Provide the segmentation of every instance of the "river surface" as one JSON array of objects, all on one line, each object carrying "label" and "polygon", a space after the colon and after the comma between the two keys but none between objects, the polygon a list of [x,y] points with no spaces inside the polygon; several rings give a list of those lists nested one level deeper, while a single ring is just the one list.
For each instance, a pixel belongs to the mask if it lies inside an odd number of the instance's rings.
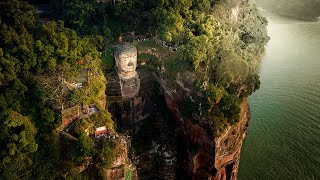
[{"label": "river surface", "polygon": [[289,180],[320,179],[320,22],[307,22],[288,19],[275,15],[266,13],[269,23],[268,32],[271,39],[266,48],[266,52],[261,65],[260,70],[261,88],[249,98],[251,109],[251,120],[247,137],[242,150],[239,170],[238,179],[243,180],[267,179],[274,180]]}]

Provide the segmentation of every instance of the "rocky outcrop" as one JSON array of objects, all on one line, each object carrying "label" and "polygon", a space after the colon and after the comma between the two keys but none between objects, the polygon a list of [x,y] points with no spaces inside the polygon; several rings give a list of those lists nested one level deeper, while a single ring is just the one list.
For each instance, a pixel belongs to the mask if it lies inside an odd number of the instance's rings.
[{"label": "rocky outcrop", "polygon": [[[245,98],[241,105],[241,113],[239,122],[235,125],[229,127],[225,132],[221,133],[216,137],[214,137],[213,133],[208,127],[210,122],[203,117],[203,122],[207,121],[207,125],[204,123],[192,123],[192,119],[187,119],[182,117],[177,104],[178,104],[176,97],[176,91],[171,91],[163,85],[163,95],[167,106],[172,116],[172,119],[176,122],[178,127],[176,131],[176,135],[178,148],[177,157],[178,155],[178,178],[185,179],[210,179],[215,180],[236,179],[237,175],[241,149],[243,141],[246,135],[248,124],[250,117],[248,101]],[[195,116],[192,118],[201,118]]]},{"label": "rocky outcrop", "polygon": [[132,163],[128,156],[128,149],[130,148],[131,144],[131,140],[124,136],[119,135],[112,141],[118,141],[116,142],[120,145],[118,147],[116,156],[110,168],[106,169],[106,175],[107,179],[118,179],[116,180],[125,179],[129,179],[136,180],[138,179],[135,165],[133,164]]},{"label": "rocky outcrop", "polygon": [[[195,78],[189,74],[193,73],[178,73],[176,80],[165,79],[155,73],[148,71],[144,72],[139,70],[139,76],[141,80],[141,84],[138,96],[129,101],[121,98],[121,90],[116,78],[110,77],[109,84],[110,91],[107,90],[109,101],[109,110],[114,113],[114,117],[120,121],[121,128],[126,126],[130,129],[137,125],[141,126],[133,135],[133,162],[137,167],[137,172],[139,177],[152,179],[156,178],[165,179],[211,179],[213,180],[236,179],[237,175],[241,149],[243,141],[246,135],[249,120],[250,116],[249,111],[249,106],[245,98],[241,105],[241,109],[240,118],[237,124],[230,126],[223,132],[215,133],[213,121],[204,116],[200,110],[188,117],[182,115],[181,106],[187,97],[188,98],[200,105],[203,98],[203,92],[198,92],[191,88]],[[165,108],[171,115],[169,119],[176,124],[175,129],[170,129],[164,119],[165,113],[161,110],[161,105],[160,101],[164,101]],[[148,119],[142,123],[138,123],[141,116],[147,112],[154,112],[149,114]],[[139,52],[155,55],[154,51],[143,51]]]},{"label": "rocky outcrop", "polygon": [[137,168],[138,174],[140,179],[162,179],[171,180],[176,179],[176,170],[177,164],[176,153],[176,146],[174,132],[169,126],[167,121],[164,117],[165,115],[160,112],[151,119],[148,119],[147,126],[143,125],[138,132],[134,135],[133,142],[133,148],[134,154],[133,161]]},{"label": "rocky outcrop", "polygon": [[241,148],[246,135],[250,118],[250,111],[248,103],[246,99],[241,103],[241,111],[240,120],[237,124],[230,127],[223,133],[218,136],[220,137],[215,138],[216,149],[215,152],[215,168],[217,169],[217,173],[214,177],[215,180],[232,179],[236,179],[237,176],[240,157]]}]

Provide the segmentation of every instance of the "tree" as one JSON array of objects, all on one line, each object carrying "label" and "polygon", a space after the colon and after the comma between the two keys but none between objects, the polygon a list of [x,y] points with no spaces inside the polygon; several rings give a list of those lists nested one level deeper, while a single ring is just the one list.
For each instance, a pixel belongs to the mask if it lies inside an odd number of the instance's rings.
[{"label": "tree", "polygon": [[222,111],[220,111],[227,120],[229,124],[233,125],[234,123],[239,121],[240,115],[239,116],[240,110],[240,105],[241,101],[239,97],[233,94],[226,94],[221,100],[219,104],[220,110]]},{"label": "tree", "polygon": [[32,164],[32,154],[36,152],[39,147],[35,141],[35,137],[37,130],[28,117],[24,116],[19,113],[15,111],[10,111],[5,121],[1,124],[0,141],[1,146],[4,147],[1,151],[0,158],[1,156],[0,167],[2,170],[1,175],[7,179],[27,179],[30,175],[27,170]]},{"label": "tree", "polygon": [[184,21],[184,20],[180,14],[176,12],[172,9],[168,10],[164,9],[159,9],[159,18],[158,22],[161,22],[158,30],[160,38],[166,41],[170,42],[179,40],[181,38],[181,34],[182,34],[184,30],[184,25],[183,27]]},{"label": "tree", "polygon": [[195,72],[197,73],[199,81],[207,84],[210,80],[212,73],[211,69],[215,69],[216,65],[217,65],[216,58],[217,49],[221,40],[220,39],[221,29],[218,24],[212,16],[205,16],[204,14],[200,14],[194,24],[194,28],[192,30],[189,34],[189,42],[185,46],[184,51],[185,57],[193,62]]},{"label": "tree", "polygon": [[94,141],[83,131],[82,130],[79,136],[79,141],[77,142],[78,146],[78,148],[80,151],[80,155],[84,157],[92,155],[94,149],[93,145],[94,147]]},{"label": "tree", "polygon": [[[91,91],[87,91],[86,95],[90,97],[91,103],[94,95],[97,100],[98,94],[105,90],[105,80],[100,67],[99,55],[95,47],[90,43],[88,38],[79,38],[75,31],[64,27],[64,22],[50,22],[43,24],[38,23],[35,8],[23,1],[14,0],[1,2],[0,7],[6,11],[0,11],[0,130],[0,179],[40,179],[45,177],[60,178],[65,174],[69,173],[82,158],[74,158],[68,154],[74,155],[80,152],[81,156],[87,156],[92,154],[93,142],[87,135],[81,135],[79,144],[72,142],[70,148],[62,147],[63,139],[58,137],[55,130],[61,121],[57,109],[63,109],[69,93],[65,85],[68,82],[72,83],[78,79],[81,69],[87,70],[95,77],[99,77],[100,83],[92,83]],[[40,133],[36,136],[36,126]],[[78,149],[73,147],[78,147],[79,152],[73,152]],[[95,79],[90,82],[99,81]]]},{"label": "tree", "polygon": [[114,159],[116,156],[116,150],[118,146],[118,145],[106,140],[102,140],[101,142],[101,146],[97,154],[97,159],[99,163],[99,167],[100,166],[104,168],[108,168],[111,167],[112,163],[113,163]]},{"label": "tree", "polygon": [[[87,72],[86,76],[80,78],[84,78],[88,81],[90,80],[89,76],[94,76],[98,75],[103,80],[103,75],[100,68],[100,61],[98,52],[89,41],[91,39],[78,37],[75,32],[69,29],[65,28],[63,22],[51,22],[42,25],[40,30],[41,34],[37,43],[37,52],[39,55],[48,61],[42,63],[48,66],[42,67],[47,71],[45,72],[41,71],[42,75],[39,79],[41,86],[46,92],[46,101],[57,109],[64,109],[64,106],[69,103],[66,99],[69,95],[67,87],[67,83],[76,82],[79,78],[80,74],[79,72],[83,70]],[[71,103],[78,105],[92,103],[92,96],[97,94],[92,95],[90,89],[98,88],[103,89],[103,86],[98,86],[96,87],[88,82],[89,85],[79,90],[75,90],[71,95]],[[101,80],[101,84],[106,81]],[[47,43],[46,47],[43,46]]]}]

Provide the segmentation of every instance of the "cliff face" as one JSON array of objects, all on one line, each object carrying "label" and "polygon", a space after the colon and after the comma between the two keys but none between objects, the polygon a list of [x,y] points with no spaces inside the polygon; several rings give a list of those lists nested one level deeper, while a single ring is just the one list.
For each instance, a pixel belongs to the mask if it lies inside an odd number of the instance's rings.
[{"label": "cliff face", "polygon": [[[215,127],[212,121],[199,112],[192,113],[192,116],[186,117],[183,113],[184,100],[190,98],[198,104],[202,102],[203,94],[192,89],[191,86],[192,82],[187,82],[179,75],[175,81],[159,77],[155,74],[154,81],[155,87],[152,95],[157,97],[155,108],[158,115],[154,115],[144,121],[140,124],[137,132],[133,134],[133,149],[134,155],[131,157],[133,162],[137,166],[138,176],[141,178],[146,177],[170,179],[211,179],[213,180],[236,179],[237,175],[241,149],[243,141],[245,138],[250,117],[248,101],[245,98],[241,104],[241,109],[239,121],[234,125],[228,127],[224,132],[217,133],[211,128]],[[175,126],[170,129],[168,126],[169,121],[174,122]],[[170,115],[169,119],[165,120],[163,118],[168,111]],[[129,111],[135,108],[125,106],[123,110]],[[160,101],[164,101],[165,112],[162,110]],[[142,78],[141,83],[149,82]],[[154,83],[146,83],[150,85]]]},{"label": "cliff face", "polygon": [[208,130],[208,125],[209,121],[202,117],[193,116],[200,121],[196,124],[192,124],[192,119],[186,119],[182,118],[180,111],[177,105],[179,100],[175,99],[177,91],[170,91],[163,86],[164,97],[167,107],[171,114],[172,118],[177,124],[176,136],[177,140],[178,162],[177,179],[210,179],[215,180],[236,179],[240,157],[241,147],[246,135],[250,118],[250,111],[247,99],[244,99],[241,105],[241,114],[238,124],[228,127],[225,132],[221,133],[216,137],[213,136],[212,131]]},{"label": "cliff face", "polygon": [[[217,133],[211,128],[215,126],[212,121],[199,112],[192,113],[192,116],[186,117],[182,110],[185,99],[190,98],[198,104],[202,102],[203,94],[192,89],[188,82],[180,80],[178,75],[176,80],[169,83],[170,79],[164,79],[154,74],[153,84],[142,77],[141,84],[144,85],[156,84],[153,89],[153,96],[157,97],[153,102],[157,105],[153,105],[156,109],[154,114],[140,123],[131,123],[131,126],[139,126],[135,132],[133,133],[132,160],[137,167],[137,173],[139,178],[147,177],[169,179],[210,179],[215,180],[236,179],[237,175],[241,149],[243,141],[245,138],[250,117],[249,106],[246,98],[241,104],[241,109],[239,121],[234,125],[230,126],[223,132]],[[121,111],[130,112],[136,108],[130,106],[124,107]],[[169,121],[174,122],[175,126],[169,127]],[[139,113],[134,113],[132,117],[136,117]],[[170,118],[163,118],[169,113]],[[147,90],[142,92],[141,95],[146,94]],[[139,111],[147,112],[143,108]],[[118,117],[121,120],[124,116]],[[140,88],[141,91],[146,88]],[[119,112],[119,109],[114,110]]]},{"label": "cliff face", "polygon": [[111,164],[111,167],[105,170],[106,175],[107,179],[122,179],[129,178],[129,176],[132,180],[136,180],[138,179],[137,175],[137,171],[135,166],[131,161],[128,156],[128,149],[130,148],[131,144],[131,140],[124,136],[116,134],[117,138],[112,141],[117,141],[118,145],[116,157],[115,158]]},{"label": "cliff face", "polygon": [[241,148],[246,135],[250,118],[250,109],[246,98],[241,105],[241,112],[240,119],[239,123],[228,128],[226,131],[215,138],[215,168],[218,170],[214,177],[215,180],[224,179],[236,179],[237,176],[240,157]]}]

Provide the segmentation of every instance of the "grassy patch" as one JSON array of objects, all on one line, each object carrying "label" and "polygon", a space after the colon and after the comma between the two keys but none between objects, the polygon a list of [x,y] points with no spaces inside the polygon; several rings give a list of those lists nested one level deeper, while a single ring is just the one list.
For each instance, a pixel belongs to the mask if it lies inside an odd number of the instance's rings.
[{"label": "grassy patch", "polygon": [[130,170],[128,170],[125,176],[125,180],[131,180],[132,178],[132,171]]},{"label": "grassy patch", "polygon": [[150,40],[148,40],[144,41],[136,42],[135,44],[137,48],[138,49],[142,49],[140,50],[154,48],[157,52],[161,53],[163,57],[167,57],[171,55],[172,53],[168,48],[160,45],[157,45],[154,41]]},{"label": "grassy patch", "polygon": [[155,72],[155,73],[159,75],[160,71],[159,73],[159,69],[161,66],[161,64],[159,60],[156,56],[150,54],[146,54],[142,53],[144,54],[139,54],[138,57],[138,62],[139,66],[141,63],[141,68],[146,69],[149,71]]},{"label": "grassy patch", "polygon": [[160,65],[159,59],[155,56],[150,54],[139,54],[138,57],[138,63],[140,63],[144,62],[148,65],[154,66],[155,67],[159,67]]},{"label": "grassy patch", "polygon": [[182,72],[186,70],[191,70],[192,72],[193,68],[191,62],[187,60],[180,58],[179,57],[178,53],[177,55],[169,58],[164,62],[164,66],[167,74],[172,77],[176,77],[176,75],[178,72]]},{"label": "grassy patch", "polygon": [[142,41],[136,42],[136,44],[137,48],[145,46],[147,47],[151,47],[155,48],[158,46],[151,40],[145,40],[147,41]]},{"label": "grassy patch", "polygon": [[101,55],[101,57],[103,64],[105,70],[110,70],[114,67],[115,61],[114,63],[113,52],[111,49],[108,49],[104,51]]},{"label": "grassy patch", "polygon": [[211,116],[211,120],[213,120],[214,124],[214,128],[217,134],[216,133],[217,137],[220,133],[226,132],[225,131],[228,127],[229,125],[227,121],[227,119],[222,116],[218,117],[217,116],[213,116],[212,118]]}]

